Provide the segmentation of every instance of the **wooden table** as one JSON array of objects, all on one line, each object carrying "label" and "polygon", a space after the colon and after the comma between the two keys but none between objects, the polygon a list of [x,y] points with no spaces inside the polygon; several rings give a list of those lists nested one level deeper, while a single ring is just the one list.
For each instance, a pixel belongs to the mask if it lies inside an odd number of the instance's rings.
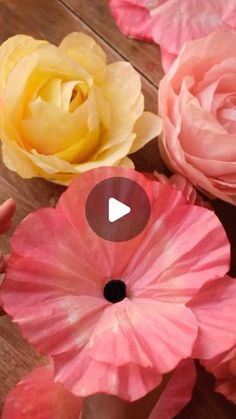
[{"label": "wooden table", "polygon": [[[106,0],[0,0],[0,42],[15,34],[24,33],[39,38],[47,39],[51,42],[57,44],[67,34],[73,31],[83,31],[94,37],[106,51],[110,62],[118,60],[129,60],[141,74],[146,102],[146,109],[157,112],[157,99],[158,85],[163,74],[161,69],[159,48],[153,45],[127,39],[119,31],[110,15]],[[11,231],[7,235],[0,237],[0,246],[5,252],[9,252],[9,238],[17,224],[29,213],[38,208],[50,205],[54,205],[60,194],[65,188],[53,185],[39,179],[24,181],[15,174],[6,169],[0,161],[0,203],[12,195],[17,203],[17,211]],[[5,395],[27,371],[42,361],[32,348],[22,340],[16,328],[4,314],[0,319],[0,407],[4,399]],[[191,402],[178,417],[188,419],[236,419],[236,407],[214,392],[214,379],[205,372],[203,368],[198,367],[198,382]],[[161,159],[155,142],[152,142],[133,157],[138,170],[152,171],[156,169],[160,171],[166,171]],[[214,205],[216,211],[224,225],[235,250],[236,249],[236,228],[235,221],[236,211],[235,207],[216,201]],[[236,255],[233,249],[231,274],[236,276]]]}]

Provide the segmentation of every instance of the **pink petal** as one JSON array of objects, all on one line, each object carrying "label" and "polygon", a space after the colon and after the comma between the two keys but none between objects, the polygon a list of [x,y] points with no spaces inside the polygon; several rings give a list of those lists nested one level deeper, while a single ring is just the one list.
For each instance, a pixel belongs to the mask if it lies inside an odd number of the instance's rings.
[{"label": "pink petal", "polygon": [[55,364],[55,379],[65,385],[74,395],[85,397],[92,394],[103,393],[116,395],[121,398],[128,401],[133,401],[138,399],[145,395],[159,385],[162,379],[157,373],[154,368],[145,368],[135,364],[131,363],[118,367],[112,364],[97,361],[91,358],[86,348],[80,352],[69,352],[56,356],[54,360]]},{"label": "pink petal", "polygon": [[7,201],[0,205],[0,234],[1,234],[7,231],[10,226],[11,222],[11,220],[15,212],[16,206],[14,200],[11,198],[7,200]]},{"label": "pink petal", "polygon": [[191,312],[184,306],[177,304],[173,304],[163,303],[149,299],[140,299],[126,299],[121,302],[110,307],[108,311],[103,313],[96,325],[89,342],[90,356],[100,362],[105,362],[119,366],[134,362],[142,367],[151,368],[155,367],[159,375],[164,374],[174,369],[181,359],[186,358],[191,355],[191,351],[197,334],[197,325],[194,317]]},{"label": "pink petal", "polygon": [[2,413],[2,419],[78,419],[79,415],[81,411],[82,403],[81,399],[75,397],[60,384],[53,381],[53,368],[50,366],[43,366],[33,371],[24,378],[8,395]]},{"label": "pink petal", "polygon": [[124,0],[111,0],[109,1],[112,14],[116,22],[123,34],[128,36],[132,38],[143,39],[147,41],[153,41],[152,32],[152,22],[150,14],[147,8],[143,6],[141,0],[138,5],[137,2],[130,1]]},{"label": "pink petal", "polygon": [[150,416],[149,419],[155,419],[159,418],[164,419],[171,419],[175,417],[186,405],[190,401],[192,396],[192,392],[196,381],[196,372],[193,360],[188,359],[181,362],[175,371],[167,385]]},{"label": "pink petal", "polygon": [[[105,275],[110,275],[111,271],[110,267],[112,266],[112,273],[114,277],[120,277],[144,237],[149,234],[154,220],[161,217],[168,212],[184,204],[185,200],[183,196],[168,185],[161,185],[156,182],[152,182],[140,173],[128,169],[120,168],[101,168],[89,171],[83,174],[77,179],[73,183],[61,197],[57,207],[65,211],[72,224],[77,228],[83,237],[85,250],[87,249],[89,259],[93,258],[93,263],[99,273],[102,268]],[[138,183],[146,192],[150,202],[152,210],[152,214],[149,222],[145,230],[135,238],[129,241],[128,247],[127,242],[113,243],[102,239],[92,231],[86,219],[84,210],[88,194],[97,183],[102,180],[114,177],[119,176],[128,178]],[[78,214],[83,215],[78,218]],[[108,191],[112,194],[112,190]]]},{"label": "pink petal", "polygon": [[170,53],[167,49],[166,51],[162,46],[161,48],[161,60],[162,66],[165,72],[167,72],[170,67],[177,57],[177,54]]},{"label": "pink petal", "polygon": [[215,357],[221,353],[226,351],[236,344],[236,326],[235,317],[236,295],[236,280],[226,276],[224,278],[209,282],[209,283],[204,286],[188,305],[190,307],[197,319],[199,327],[199,333],[193,349],[193,357],[204,359],[210,359]]},{"label": "pink petal", "polygon": [[186,302],[194,295],[203,284],[211,278],[220,277],[226,273],[229,267],[230,251],[229,242],[221,224],[213,212],[201,207],[187,205],[176,209],[161,220],[157,220],[149,234],[143,240],[124,273],[123,277],[129,286],[134,288],[133,295],[137,297],[147,297],[164,301]]}]

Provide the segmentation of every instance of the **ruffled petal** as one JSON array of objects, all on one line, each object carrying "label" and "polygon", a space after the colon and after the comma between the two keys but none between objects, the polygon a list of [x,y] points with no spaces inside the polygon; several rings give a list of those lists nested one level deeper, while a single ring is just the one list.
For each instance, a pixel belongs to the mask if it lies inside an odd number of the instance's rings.
[{"label": "ruffled petal", "polygon": [[159,418],[164,419],[173,419],[186,405],[191,399],[193,390],[196,380],[196,371],[193,360],[189,359],[181,362],[174,372],[161,396],[151,414],[149,419],[155,419]]},{"label": "ruffled petal", "polygon": [[125,272],[123,277],[129,285],[135,284],[134,289],[134,296],[155,298],[164,301],[176,301],[187,302],[199,289],[203,284],[211,278],[221,277],[228,271],[230,260],[230,246],[225,232],[221,224],[216,216],[212,211],[200,207],[187,205],[180,208],[175,209],[161,220],[157,219],[149,233],[143,240],[130,262]]},{"label": "ruffled petal", "polygon": [[[175,304],[167,304],[149,299],[134,299],[131,294],[130,299],[127,299],[106,309],[98,321],[89,341],[90,356],[100,362],[106,362],[113,365],[121,366],[132,362],[146,368],[155,368],[160,375],[164,374],[174,369],[180,360],[190,356],[193,344],[197,335],[197,325],[196,320],[189,309],[184,306]],[[181,335],[181,339],[177,338]]]},{"label": "ruffled petal", "polygon": [[98,393],[104,393],[114,395],[128,401],[135,401],[151,391],[161,383],[162,378],[154,368],[144,368],[138,365],[131,363],[118,367],[112,364],[97,361],[89,356],[89,353],[86,349],[81,352],[69,352],[59,355],[54,358],[55,364],[55,380],[64,384],[67,389],[75,395],[83,397]]},{"label": "ruffled petal", "polygon": [[209,359],[213,358],[221,353],[226,351],[236,344],[236,326],[234,312],[235,314],[236,298],[236,280],[227,276],[226,277],[208,283],[204,286],[188,305],[196,317],[199,325],[199,333],[193,349],[193,357],[204,359]]}]

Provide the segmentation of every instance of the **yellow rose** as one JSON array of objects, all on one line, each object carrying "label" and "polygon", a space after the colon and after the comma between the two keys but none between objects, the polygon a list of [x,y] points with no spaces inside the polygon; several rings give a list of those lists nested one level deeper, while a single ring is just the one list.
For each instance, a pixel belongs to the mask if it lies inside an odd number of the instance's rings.
[{"label": "yellow rose", "polygon": [[119,165],[133,167],[132,161],[125,156],[136,151],[161,132],[161,119],[149,112],[144,112],[144,98],[142,93],[140,76],[128,62],[118,62],[107,65],[105,53],[92,38],[82,33],[72,33],[63,40],[59,47],[22,35],[18,35],[7,40],[0,48],[0,134],[2,142],[3,160],[7,167],[25,178],[39,176],[57,183],[68,185],[74,176],[94,167]]}]

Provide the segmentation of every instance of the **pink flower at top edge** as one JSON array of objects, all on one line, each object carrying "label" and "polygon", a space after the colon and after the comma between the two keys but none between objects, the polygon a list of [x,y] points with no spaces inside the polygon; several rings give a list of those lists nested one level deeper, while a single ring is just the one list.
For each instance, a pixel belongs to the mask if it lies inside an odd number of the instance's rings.
[{"label": "pink flower at top edge", "polygon": [[236,405],[236,345],[228,351],[208,361],[203,361],[202,363],[206,368],[210,372],[215,376],[216,380],[216,391],[224,395],[228,399]]},{"label": "pink flower at top edge", "polygon": [[[60,384],[53,381],[53,364],[38,368],[27,375],[8,395],[5,402],[2,414],[2,419],[79,419],[82,411],[82,399],[75,397]],[[193,361],[189,360],[184,360],[176,369],[155,407],[149,419],[172,419],[190,401],[196,378],[196,373]]]},{"label": "pink flower at top edge", "polygon": [[200,38],[220,29],[236,29],[236,4],[234,0],[140,0],[110,0],[110,7],[114,18],[121,31],[126,35],[132,37],[152,41],[160,45],[162,56],[162,64],[165,71],[169,69],[175,59],[186,42]]},{"label": "pink flower at top edge", "polygon": [[[55,365],[55,379],[63,384],[77,396],[85,396],[100,392],[116,395],[130,401],[140,398],[159,385],[164,374],[174,369],[182,359],[190,357],[197,338],[200,321],[192,308],[187,305],[203,285],[210,280],[222,277],[228,271],[230,255],[229,244],[223,228],[214,213],[204,208],[187,204],[182,194],[170,185],[151,181],[141,174],[129,169],[108,167],[89,171],[77,178],[61,197],[56,209],[48,208],[42,209],[28,216],[17,229],[12,240],[12,253],[3,285],[1,296],[4,308],[19,325],[24,336],[40,351],[53,357]],[[100,181],[117,176],[125,177],[135,181],[145,190],[149,198],[152,210],[150,220],[143,232],[133,239],[126,242],[110,242],[102,239],[93,232],[85,217],[85,205],[89,192]],[[122,301],[113,303],[104,296],[104,287],[113,279],[122,280],[126,295]],[[226,332],[227,342],[220,341],[215,350],[218,354],[224,350],[226,345],[232,345],[231,334]],[[211,328],[206,339],[211,340]]]}]

